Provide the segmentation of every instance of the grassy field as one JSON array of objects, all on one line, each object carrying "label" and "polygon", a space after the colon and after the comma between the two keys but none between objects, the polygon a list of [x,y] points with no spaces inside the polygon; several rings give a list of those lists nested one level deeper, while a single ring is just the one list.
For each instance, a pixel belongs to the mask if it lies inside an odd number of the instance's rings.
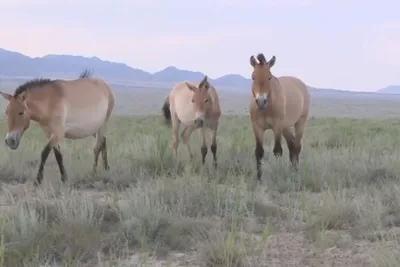
[{"label": "grassy field", "polygon": [[[139,93],[120,92],[118,105],[108,131],[108,152],[111,168],[109,172],[103,171],[100,160],[97,177],[90,176],[92,165],[94,139],[71,141],[64,140],[61,145],[69,180],[67,184],[62,184],[53,153],[48,159],[42,186],[34,189],[33,184],[45,138],[34,124],[26,133],[18,151],[12,151],[3,146],[0,154],[1,180],[0,203],[0,266],[222,266],[232,267],[257,266],[400,266],[400,247],[398,241],[400,222],[400,120],[393,118],[399,109],[392,99],[376,100],[333,100],[329,97],[314,100],[311,114],[305,134],[298,173],[289,168],[288,151],[284,142],[284,157],[276,160],[272,153],[272,135],[269,131],[265,136],[264,185],[260,186],[255,181],[254,141],[248,116],[244,110],[249,101],[241,96],[231,97],[229,93],[222,94],[225,114],[238,113],[222,117],[218,139],[218,169],[212,168],[212,156],[209,150],[206,166],[201,166],[199,132],[192,134],[191,145],[195,156],[192,162],[188,160],[186,147],[180,145],[178,165],[173,163],[170,147],[171,130],[163,124],[160,110],[165,91],[157,98],[148,91]],[[6,133],[6,123],[3,116],[0,122],[0,133]],[[137,111],[139,103],[143,108]]]}]

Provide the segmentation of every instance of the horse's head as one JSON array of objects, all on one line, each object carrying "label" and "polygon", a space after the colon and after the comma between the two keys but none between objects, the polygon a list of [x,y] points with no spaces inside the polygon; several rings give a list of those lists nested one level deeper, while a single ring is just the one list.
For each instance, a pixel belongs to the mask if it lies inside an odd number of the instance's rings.
[{"label": "horse's head", "polygon": [[23,134],[28,127],[30,123],[30,116],[28,108],[26,104],[26,100],[27,92],[23,92],[17,96],[13,96],[4,92],[0,92],[0,93],[8,102],[5,113],[6,113],[8,125],[8,131],[5,140],[7,146],[12,149],[17,149]]},{"label": "horse's head", "polygon": [[271,92],[271,82],[272,77],[271,70],[275,63],[276,58],[274,55],[268,62],[265,57],[262,53],[257,55],[257,59],[253,56],[250,57],[250,63],[253,68],[252,77],[253,82],[252,83],[252,93],[255,99],[257,106],[262,110],[266,109],[267,102]]},{"label": "horse's head", "polygon": [[193,92],[192,101],[196,113],[195,118],[195,123],[200,125],[201,126],[203,125],[204,121],[205,114],[212,108],[212,102],[208,91],[210,87],[207,76],[204,76],[198,87],[195,86],[189,83],[186,83],[187,87]]}]

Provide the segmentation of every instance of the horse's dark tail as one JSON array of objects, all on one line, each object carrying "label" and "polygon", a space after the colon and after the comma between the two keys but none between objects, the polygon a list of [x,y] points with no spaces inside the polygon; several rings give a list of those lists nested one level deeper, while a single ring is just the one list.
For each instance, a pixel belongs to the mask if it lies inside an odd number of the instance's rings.
[{"label": "horse's dark tail", "polygon": [[171,114],[170,107],[169,96],[167,96],[164,101],[164,103],[162,107],[162,112],[165,119],[166,124],[169,125],[171,124]]},{"label": "horse's dark tail", "polygon": [[86,78],[91,77],[93,73],[89,70],[87,69],[86,69],[80,74],[79,78]]}]

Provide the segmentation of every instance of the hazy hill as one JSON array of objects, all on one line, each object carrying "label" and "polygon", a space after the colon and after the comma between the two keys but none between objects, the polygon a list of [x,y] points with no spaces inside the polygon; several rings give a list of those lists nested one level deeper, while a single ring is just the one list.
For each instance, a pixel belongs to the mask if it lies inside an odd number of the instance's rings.
[{"label": "hazy hill", "polygon": [[[66,55],[47,55],[43,57],[38,57],[32,58],[17,52],[6,50],[0,48],[0,76],[28,78],[31,77],[47,77],[72,78],[77,76],[79,72],[85,69],[90,69],[97,75],[112,82],[122,81],[126,83],[134,82],[141,85],[163,83],[161,87],[170,86],[175,82],[182,80],[201,80],[205,74],[199,72],[179,69],[173,66],[169,66],[162,70],[154,73],[150,73],[137,68],[133,68],[125,64],[103,60],[96,57],[89,57]],[[247,88],[251,85],[251,80],[237,74],[228,74],[223,76],[214,78],[210,77],[214,85],[239,89]],[[350,93],[348,91],[333,89],[322,89],[309,86],[311,91],[327,94],[339,94]],[[379,90],[376,92],[383,93],[400,94],[400,86],[393,85]],[[354,94],[359,94],[355,91]]]},{"label": "hazy hill", "polygon": [[390,85],[392,86],[388,86],[384,88],[377,90],[378,93],[393,94],[400,94],[400,85]]},{"label": "hazy hill", "polygon": [[[170,66],[153,74],[139,69],[133,68],[125,64],[102,60],[96,57],[88,57],[65,55],[47,55],[43,57],[38,57],[32,58],[17,52],[10,51],[0,48],[0,76],[17,77],[30,76],[35,77],[39,76],[58,77],[76,77],[77,73],[86,68],[93,70],[95,74],[106,79],[113,80],[139,81],[144,82],[176,82],[180,80],[199,80],[204,77],[204,73],[177,69],[176,67]],[[233,75],[232,74],[212,79],[215,85],[232,86],[245,86],[250,85],[251,80],[239,75]]]}]

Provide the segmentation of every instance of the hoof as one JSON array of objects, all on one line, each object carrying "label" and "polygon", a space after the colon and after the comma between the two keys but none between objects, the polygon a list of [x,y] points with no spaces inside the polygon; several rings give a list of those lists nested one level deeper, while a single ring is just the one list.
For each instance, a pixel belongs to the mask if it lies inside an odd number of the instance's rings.
[{"label": "hoof", "polygon": [[297,171],[298,171],[298,162],[296,161],[292,161],[290,167],[291,165],[291,169]]},{"label": "hoof", "polygon": [[64,183],[66,183],[68,179],[69,178],[65,175],[66,176],[61,176],[61,181]]},{"label": "hoof", "polygon": [[273,153],[275,157],[281,157],[283,154],[283,150],[281,145],[275,145],[275,147],[273,149]]}]

